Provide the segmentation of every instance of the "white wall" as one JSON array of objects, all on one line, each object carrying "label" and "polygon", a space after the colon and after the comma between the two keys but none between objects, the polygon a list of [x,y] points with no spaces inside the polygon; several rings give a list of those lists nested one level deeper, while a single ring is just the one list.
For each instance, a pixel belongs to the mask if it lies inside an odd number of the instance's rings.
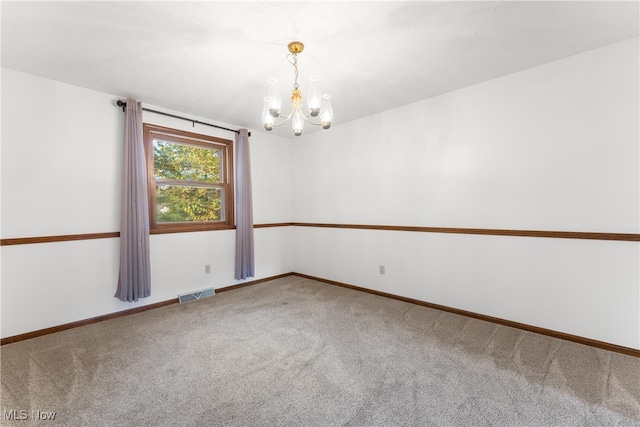
[{"label": "white wall", "polygon": [[[124,113],[114,106],[117,96],[93,91],[2,68],[2,238],[10,238],[109,232],[119,231],[120,182]],[[2,338],[174,298],[179,294],[212,286],[217,288],[235,284],[234,275],[235,231],[151,235],[152,295],[135,303],[123,303],[113,297],[117,283],[119,247],[118,239],[108,239],[6,246],[1,247]],[[291,222],[291,141],[255,131],[251,139],[255,223]],[[256,279],[292,272],[292,231],[290,227],[255,229],[256,259]],[[151,123],[233,139],[233,134],[204,126],[145,112],[144,120]],[[211,264],[212,274],[204,274],[204,264]],[[212,123],[208,118],[193,118]]]},{"label": "white wall", "polygon": [[[640,232],[639,125],[639,39],[632,39],[399,108],[296,139],[294,147],[294,222],[305,222],[634,233]],[[635,242],[622,242],[421,233],[296,227],[294,233],[294,271],[630,347],[640,349],[640,245]],[[387,275],[378,275],[379,264],[386,265]]]}]

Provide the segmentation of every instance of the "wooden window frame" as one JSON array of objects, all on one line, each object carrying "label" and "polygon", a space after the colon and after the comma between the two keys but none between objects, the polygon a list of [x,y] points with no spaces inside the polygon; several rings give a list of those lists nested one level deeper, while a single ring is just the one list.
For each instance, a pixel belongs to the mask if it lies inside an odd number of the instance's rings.
[{"label": "wooden window frame", "polygon": [[[207,135],[200,134],[144,123],[143,131],[147,170],[150,234],[157,234],[232,229],[235,228],[234,201],[234,170],[233,141]],[[198,147],[219,149],[222,153],[221,164],[221,183],[216,185],[223,187],[225,196],[224,205],[225,221],[219,221],[166,223],[158,223],[156,216],[156,181],[154,171],[154,158],[153,141],[156,136],[161,136],[167,140]]]}]

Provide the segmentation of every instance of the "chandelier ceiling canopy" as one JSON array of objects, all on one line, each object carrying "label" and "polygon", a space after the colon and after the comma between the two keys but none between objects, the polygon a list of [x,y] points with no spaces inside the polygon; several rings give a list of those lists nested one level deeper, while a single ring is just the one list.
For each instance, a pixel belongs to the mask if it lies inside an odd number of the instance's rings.
[{"label": "chandelier ceiling canopy", "polygon": [[[294,68],[294,83],[291,98],[291,109],[289,114],[281,114],[282,100],[277,85],[278,79],[272,76],[268,80],[268,89],[267,94],[264,98],[264,107],[262,117],[264,126],[267,131],[290,121],[294,133],[297,137],[302,134],[305,121],[311,124],[320,126],[324,129],[330,129],[333,117],[333,112],[331,104],[331,95],[321,92],[318,81],[318,76],[312,74],[309,78],[309,88],[306,96],[306,106],[303,108],[303,95],[298,83],[298,54],[302,52],[304,48],[303,42],[293,41],[288,44],[289,54],[287,58]],[[275,119],[284,119],[277,123]],[[312,118],[317,118],[315,122]]]}]

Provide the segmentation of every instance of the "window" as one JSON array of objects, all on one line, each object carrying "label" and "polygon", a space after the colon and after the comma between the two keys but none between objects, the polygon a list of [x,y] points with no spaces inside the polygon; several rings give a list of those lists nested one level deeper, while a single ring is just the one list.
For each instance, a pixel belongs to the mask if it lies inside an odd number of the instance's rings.
[{"label": "window", "polygon": [[233,228],[233,146],[232,141],[148,124],[144,124],[144,136],[147,161],[150,222],[151,233],[163,233]]}]

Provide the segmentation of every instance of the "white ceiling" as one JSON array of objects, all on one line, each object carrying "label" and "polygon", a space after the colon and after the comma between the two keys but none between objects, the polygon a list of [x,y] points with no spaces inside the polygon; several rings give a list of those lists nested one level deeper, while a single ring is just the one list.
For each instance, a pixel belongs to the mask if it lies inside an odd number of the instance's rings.
[{"label": "white ceiling", "polygon": [[[278,76],[284,99],[293,85],[293,68],[286,60],[288,41],[301,40],[306,48],[299,56],[300,80],[304,96],[308,74],[319,74],[323,91],[332,93],[335,125],[626,39],[639,36],[639,1],[614,2],[552,1],[465,2],[435,1],[342,2],[204,2],[171,1],[105,2],[1,2],[1,66],[120,96],[136,98],[148,104],[256,130],[262,130],[260,118],[267,77]],[[293,135],[288,124],[272,132],[289,137]],[[307,125],[305,133],[317,129]]]}]

